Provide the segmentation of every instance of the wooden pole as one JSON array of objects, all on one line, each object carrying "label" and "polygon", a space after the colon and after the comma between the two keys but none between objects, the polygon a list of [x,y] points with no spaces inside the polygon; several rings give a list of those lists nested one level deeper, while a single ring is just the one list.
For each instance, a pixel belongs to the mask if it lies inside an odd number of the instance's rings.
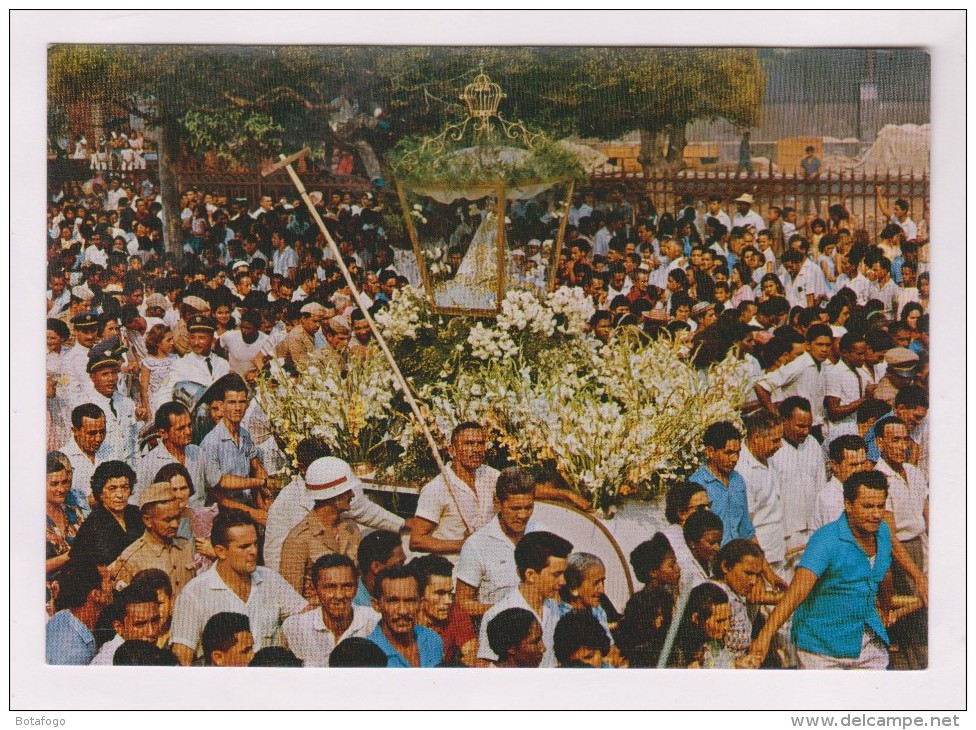
[{"label": "wooden pole", "polygon": [[309,152],[309,148],[305,148],[299,152],[287,157],[282,154],[279,162],[261,171],[263,178],[281,168],[285,168],[327,242],[358,306],[363,313],[366,320],[384,355],[385,355],[411,409],[422,429],[438,467],[452,496],[451,481],[434,438],[425,420],[406,380],[402,374],[383,336],[368,309],[361,306],[360,292],[351,274],[342,259],[341,251],[332,237],[307,193],[301,180],[293,168],[291,163],[305,156]]}]

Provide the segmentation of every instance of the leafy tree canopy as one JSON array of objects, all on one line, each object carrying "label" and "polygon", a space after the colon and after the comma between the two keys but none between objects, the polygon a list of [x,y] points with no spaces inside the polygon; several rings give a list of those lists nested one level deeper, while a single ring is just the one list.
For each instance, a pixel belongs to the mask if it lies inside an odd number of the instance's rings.
[{"label": "leafy tree canopy", "polygon": [[[101,46],[55,45],[49,53],[51,101],[74,99],[109,100],[122,103],[136,95],[156,99],[160,122],[177,120],[184,125],[184,139],[195,146],[223,145],[228,156],[272,143],[282,131],[291,144],[312,142],[323,133],[330,100],[336,97],[343,82],[352,84],[363,107],[375,105],[388,109],[396,136],[428,132],[465,113],[458,94],[473,77],[480,65],[507,93],[501,112],[559,135],[573,133],[607,139],[637,129],[657,130],[722,116],[737,124],[755,125],[760,119],[765,81],[756,51],[744,49],[608,48],[493,48],[287,46]],[[243,125],[251,129],[244,135],[255,144],[245,144],[240,132]]]}]

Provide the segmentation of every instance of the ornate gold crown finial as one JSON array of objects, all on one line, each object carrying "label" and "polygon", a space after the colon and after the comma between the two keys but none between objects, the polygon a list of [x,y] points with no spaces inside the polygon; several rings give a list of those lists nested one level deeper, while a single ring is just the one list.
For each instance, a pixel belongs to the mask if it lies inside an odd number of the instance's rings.
[{"label": "ornate gold crown finial", "polygon": [[490,127],[489,119],[494,116],[498,116],[498,108],[501,100],[507,96],[498,84],[492,81],[484,71],[483,64],[479,64],[479,73],[472,82],[467,85],[460,97],[466,103],[470,116],[478,120],[478,130],[484,132]]},{"label": "ornate gold crown finial", "polygon": [[468,114],[458,122],[447,123],[439,134],[424,138],[418,147],[403,155],[394,167],[410,166],[421,155],[444,153],[451,144],[462,143],[477,146],[487,146],[514,141],[530,151],[544,137],[543,133],[531,131],[521,121],[511,122],[503,118],[498,112],[501,100],[507,97],[500,85],[490,79],[481,63],[477,74],[471,82],[465,86],[458,98],[466,103]]}]

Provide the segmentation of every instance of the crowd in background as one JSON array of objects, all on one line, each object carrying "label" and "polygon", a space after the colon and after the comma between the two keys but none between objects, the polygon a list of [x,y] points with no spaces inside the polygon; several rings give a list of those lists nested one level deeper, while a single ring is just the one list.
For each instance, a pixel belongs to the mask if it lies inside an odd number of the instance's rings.
[{"label": "crowd in background", "polygon": [[[326,666],[888,667],[896,648],[902,666],[925,667],[927,594],[929,297],[927,206],[916,224],[906,201],[877,198],[886,225],[868,232],[838,203],[822,218],[786,206],[757,213],[752,195],[681,199],[675,213],[658,214],[650,197],[632,197],[624,187],[576,195],[561,250],[548,257],[559,219],[529,204],[510,211],[509,246],[539,278],[582,289],[595,305],[589,335],[606,343],[623,328],[678,341],[693,364],[703,369],[733,353],[754,394],[742,408],[744,429],[723,421],[707,430],[702,468],[667,493],[667,530],[648,536],[629,557],[643,588],[623,606],[612,606],[604,592],[606,569],[599,559],[531,521],[537,497],[588,506],[555,475],[486,465],[487,433],[478,423],[459,424],[451,438],[449,471],[423,487],[415,513],[405,519],[373,502],[355,473],[314,438],[301,443],[290,465],[252,394],[254,379],[273,357],[298,371],[313,354],[342,360],[373,338],[362,311],[379,311],[411,280],[400,241],[374,194],[310,193],[362,295],[355,299],[319,229],[299,201],[241,200],[198,189],[181,192],[180,242],[169,241],[157,186],[147,178],[138,185],[95,169],[90,180],[51,186],[47,203],[47,655],[49,663]],[[461,211],[449,253],[459,260],[485,211],[477,204]],[[206,392],[209,418],[200,420],[192,406]]]}]

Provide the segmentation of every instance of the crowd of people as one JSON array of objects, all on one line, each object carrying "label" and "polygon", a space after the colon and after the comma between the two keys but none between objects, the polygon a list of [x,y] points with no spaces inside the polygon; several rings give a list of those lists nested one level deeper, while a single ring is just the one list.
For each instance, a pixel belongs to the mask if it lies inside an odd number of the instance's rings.
[{"label": "crowd of people", "polygon": [[[240,666],[888,668],[896,649],[902,666],[926,666],[928,503],[928,221],[912,222],[907,201],[877,199],[887,223],[879,232],[864,231],[839,203],[823,219],[772,206],[760,215],[749,192],[736,197],[731,218],[721,197],[681,199],[674,213],[658,214],[650,198],[629,200],[626,189],[574,196],[563,246],[551,263],[541,254],[559,219],[524,205],[513,211],[508,245],[543,269],[554,264],[557,283],[582,289],[595,305],[589,335],[605,343],[624,329],[679,341],[687,358],[702,369],[734,353],[755,395],[743,404],[741,424],[718,422],[707,428],[702,466],[666,493],[666,527],[639,543],[629,558],[642,588],[622,607],[605,595],[606,566],[569,535],[556,535],[532,519],[536,499],[558,500],[585,510],[590,504],[552,473],[486,464],[489,433],[477,422],[460,423],[451,435],[447,469],[421,489],[415,513],[404,518],[370,499],[361,480],[317,438],[302,440],[290,464],[252,393],[256,376],[275,357],[296,372],[313,356],[343,359],[373,338],[363,312],[385,308],[408,279],[394,268],[394,246],[373,194],[311,194],[362,294],[353,297],[323,236],[301,204],[262,198],[256,204],[196,189],[181,193],[182,254],[171,253],[156,185],[96,173],[93,181],[51,187],[48,203],[47,382],[47,659],[48,663]],[[474,228],[463,220],[451,243],[461,256]]]}]

